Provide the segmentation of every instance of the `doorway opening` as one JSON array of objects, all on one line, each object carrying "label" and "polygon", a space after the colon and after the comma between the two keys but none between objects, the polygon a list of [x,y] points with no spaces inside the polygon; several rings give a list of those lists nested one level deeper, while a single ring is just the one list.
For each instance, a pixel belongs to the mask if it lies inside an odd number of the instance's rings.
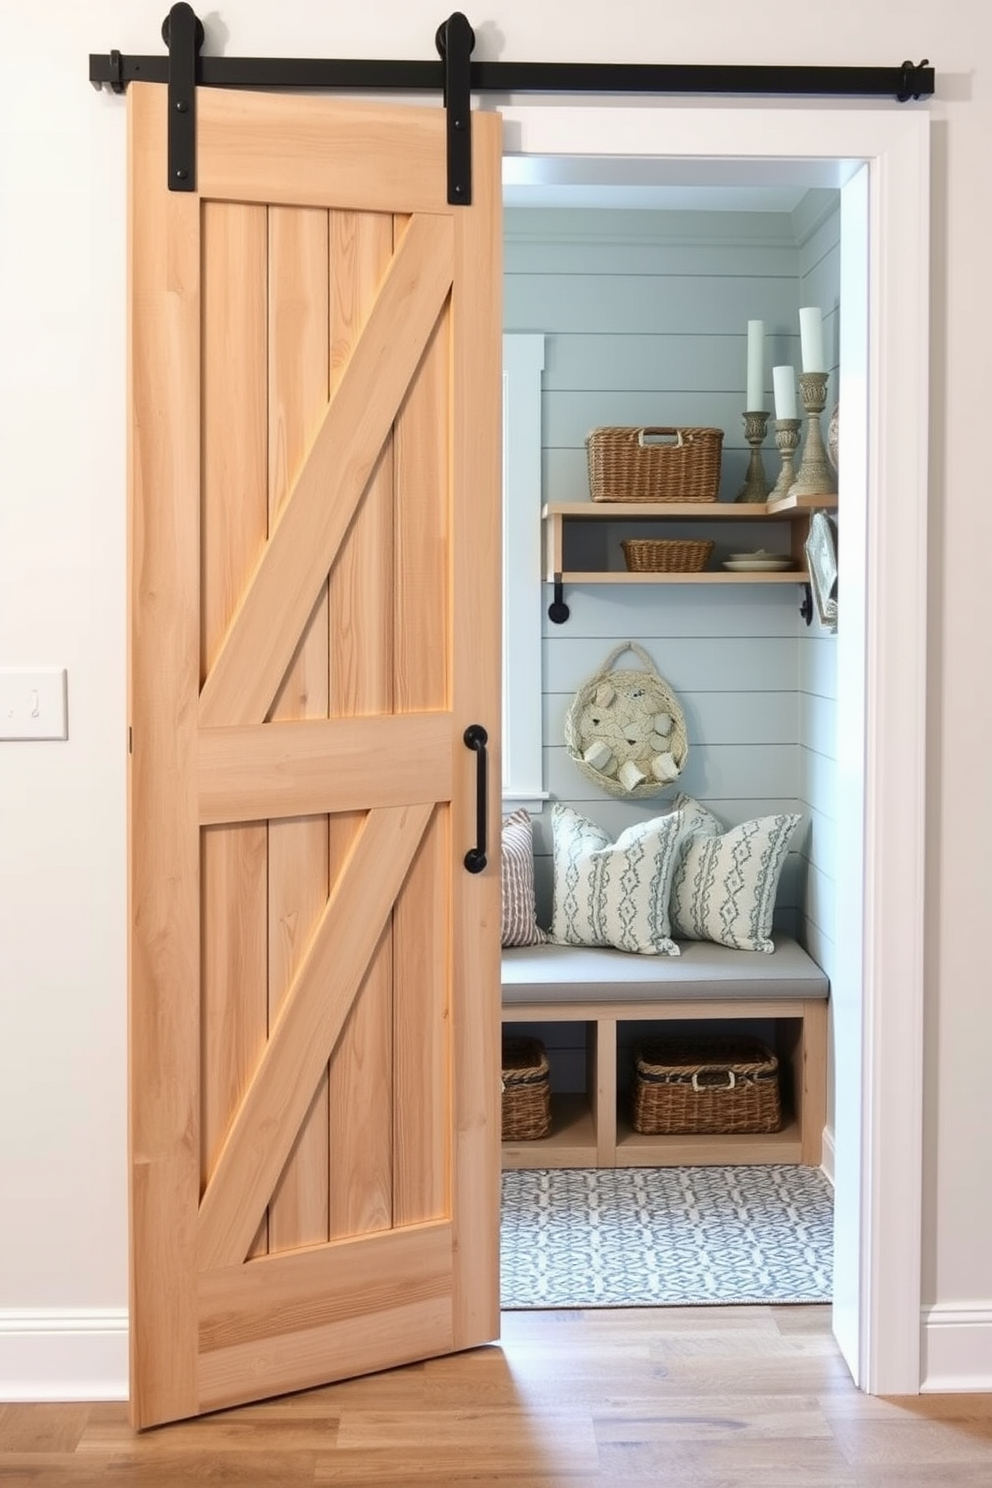
[{"label": "doorway opening", "polygon": [[[777,896],[776,930],[800,940],[829,975],[834,949],[836,640],[800,618],[797,585],[628,586],[616,567],[612,527],[605,554],[614,582],[598,588],[569,583],[570,619],[554,624],[545,596],[535,617],[532,599],[541,579],[537,553],[527,578],[521,572],[521,547],[533,541],[539,505],[587,499],[584,438],[592,425],[719,426],[724,434],[719,500],[729,515],[746,475],[748,452],[743,429],[746,330],[760,316],[763,397],[746,406],[772,410],[772,365],[800,370],[799,305],[821,305],[831,388],[837,387],[841,196],[836,186],[735,182],[732,166],[672,182],[670,161],[511,157],[504,161],[504,397],[506,402],[504,755],[508,794],[534,812],[539,924],[550,926],[553,876],[548,805],[528,796],[528,781],[612,831],[673,808],[675,791],[684,785],[729,827],[772,812],[796,811],[803,820]],[[532,1253],[544,1248],[540,1290],[573,1306],[589,1305],[589,1296],[632,1296],[632,1277],[641,1276],[645,1299],[699,1295],[708,1302],[830,1300],[832,1205],[829,1184],[778,1155],[747,1169],[721,1168],[697,1145],[673,1188],[665,1170],[593,1171],[504,1176],[503,1296],[527,1297]],[[596,671],[603,651],[630,636],[644,644],[678,686],[691,720],[690,776],[655,799],[617,806],[562,760],[563,677]],[[506,1031],[539,1036],[552,1066],[557,1133],[581,1120],[590,1082],[592,1024],[572,1021]],[[788,1025],[734,1021],[723,1033],[758,1039],[774,1060],[780,1045],[788,1124],[794,1117]],[[618,1098],[626,1125],[637,1040],[672,1028],[623,1022],[616,1036]],[[679,1266],[699,1214],[707,1214],[705,1253],[724,1252],[705,1282]],[[607,1283],[597,1271],[617,1249],[604,1240],[622,1205],[630,1204],[623,1278]],[[810,1270],[759,1259],[773,1232],[776,1256],[806,1254]],[[792,534],[784,523],[759,529],[762,541],[788,547]],[[774,435],[762,453],[766,490],[778,476]],[[724,547],[750,541],[750,528],[720,527]],[[685,1216],[674,1243],[661,1242],[672,1207]],[[695,528],[666,522],[663,534],[688,538]],[[756,1239],[748,1256],[739,1249],[742,1223]],[[827,1171],[832,1179],[832,1110],[827,1118]],[[651,1251],[636,1263],[636,1235],[644,1233]],[[555,1164],[559,1153],[512,1159]]]},{"label": "doorway opening", "polygon": [[[886,694],[880,665],[894,619],[891,556],[883,562],[878,542],[892,519],[888,496],[897,459],[892,400],[885,392],[879,369],[896,344],[892,302],[882,303],[879,287],[883,266],[902,276],[897,295],[925,342],[926,243],[918,232],[898,271],[893,235],[919,212],[926,171],[909,180],[906,156],[919,166],[926,120],[835,111],[789,110],[789,129],[796,152],[781,154],[783,113],[755,109],[684,111],[539,107],[503,110],[516,187],[548,173],[551,187],[586,190],[574,160],[589,153],[598,163],[623,162],[614,192],[628,192],[647,168],[656,170],[655,186],[797,186],[803,179],[838,190],[842,223],[837,333],[845,349],[836,392],[845,409],[844,453],[840,458],[844,507],[840,538],[846,618],[837,643],[837,798],[842,804],[835,847],[839,889],[834,921],[846,928],[831,975],[835,1042],[832,1088],[840,1093],[833,1142],[837,1188],[837,1268],[833,1325],[855,1380],[865,1389],[918,1388],[919,1253],[904,1255],[896,1277],[881,1267],[885,1180],[877,1160],[885,1135],[875,1120],[883,1079],[877,1034],[891,1019],[887,970],[900,957],[879,872],[883,857],[902,875],[904,887],[920,898],[923,844],[914,841],[912,862],[895,868],[900,852],[882,826],[888,790],[875,765],[880,738],[891,728],[898,705]],[[911,1142],[895,1156],[901,1172],[893,1192],[911,1223],[919,1205],[919,1101],[906,1085],[897,1094]],[[919,563],[925,505],[925,462],[920,462],[914,477],[914,521],[903,541]],[[915,985],[909,1049],[919,1058],[921,962],[917,943],[906,958]],[[922,757],[904,762],[906,787],[916,790],[922,780]],[[925,378],[911,376],[903,392],[925,407]],[[909,712],[919,722],[922,693],[922,669]],[[895,1339],[911,1351],[897,1355]],[[655,140],[658,154],[645,157]]]}]

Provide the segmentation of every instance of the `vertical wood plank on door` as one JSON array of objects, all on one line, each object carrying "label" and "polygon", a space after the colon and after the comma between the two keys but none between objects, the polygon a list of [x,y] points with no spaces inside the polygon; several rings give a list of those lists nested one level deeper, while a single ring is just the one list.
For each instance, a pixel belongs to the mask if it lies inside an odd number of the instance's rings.
[{"label": "vertical wood plank on door", "polygon": [[[272,207],[269,211],[268,353],[269,521],[270,530],[326,408],[328,383],[328,214],[322,210]],[[303,956],[328,896],[328,819],[324,815],[273,821],[269,825],[268,944],[269,1014],[274,1018]],[[326,1078],[322,1080],[268,1210],[270,1253],[326,1240],[328,1233],[328,1099]],[[328,603],[326,586],[318,598],[269,716],[274,720],[328,717]]]},{"label": "vertical wood plank on door", "polygon": [[199,383],[186,369],[198,366],[200,288],[196,197],[189,196],[165,210],[166,90],[134,85],[129,94],[129,269],[131,298],[128,549],[129,595],[128,703],[132,737],[128,774],[129,858],[129,1149],[131,1224],[130,1347],[132,1424],[141,1425],[160,1411],[182,1417],[196,1409],[196,1209],[199,1191],[198,949],[199,875],[195,777],[198,622]]},{"label": "vertical wood plank on door", "polygon": [[[413,1223],[447,1213],[450,1205],[451,1123],[450,1055],[451,1019],[448,903],[451,890],[449,811],[437,811],[394,912],[395,976],[394,1216],[397,1224]],[[448,405],[442,391],[451,377],[449,307],[445,305],[396,423],[396,711],[443,710],[450,707],[451,517],[450,425],[436,413]]]},{"label": "vertical wood plank on door", "polygon": [[[502,482],[501,469],[502,390],[501,123],[499,114],[473,115],[473,211],[456,217],[451,376],[473,416],[456,420],[451,453],[453,498],[456,515],[451,556],[453,607],[458,620],[450,643],[456,688],[453,748],[463,757],[451,809],[451,871],[458,876],[459,911],[452,926],[452,966],[462,1012],[454,1023],[454,1238],[456,1253],[473,1259],[456,1270],[454,1305],[455,1347],[499,1334],[500,1072],[500,759]],[[464,852],[475,839],[476,789],[474,761],[460,743],[462,731],[471,722],[483,723],[489,733],[488,867],[472,876],[462,866]]]},{"label": "vertical wood plank on door", "polygon": [[452,1026],[450,952],[450,836],[448,811],[437,808],[394,910],[395,962],[394,1155],[394,1218],[396,1225],[413,1224],[450,1214],[451,1182],[451,1032]]},{"label": "vertical wood plank on door", "polygon": [[[391,920],[386,926],[329,1067],[331,1154],[329,1175],[330,1235],[335,1238],[388,1228],[392,1222],[393,938]],[[329,595],[330,665],[330,710],[333,718],[388,714],[393,711],[393,440],[390,434],[332,571]],[[330,215],[330,389],[337,385],[392,253],[393,227],[390,215],[333,210]],[[332,877],[337,878],[363,822],[364,812],[332,815],[328,826]]]},{"label": "vertical wood plank on door", "polygon": [[[264,207],[204,202],[202,209],[203,261],[202,378],[201,678],[205,676],[226,632],[267,536],[266,311],[267,224]],[[202,1000],[201,1021],[202,1118],[201,1141],[204,1184],[211,1173],[221,1143],[267,1037],[266,898],[268,834],[264,821],[205,828],[201,843]],[[264,1223],[250,1253],[264,1253],[267,1243]]]},{"label": "vertical wood plank on door", "polygon": [[438,418],[438,407],[447,408],[441,393],[451,375],[449,346],[450,318],[446,308],[440,317],[396,423],[396,711],[402,713],[450,707],[449,642],[451,581],[450,484],[450,431],[447,418]]}]

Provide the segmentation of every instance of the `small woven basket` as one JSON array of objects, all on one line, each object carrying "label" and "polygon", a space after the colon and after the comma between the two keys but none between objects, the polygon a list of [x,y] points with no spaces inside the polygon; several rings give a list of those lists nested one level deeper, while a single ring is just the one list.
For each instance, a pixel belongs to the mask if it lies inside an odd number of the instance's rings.
[{"label": "small woven basket", "polygon": [[689,573],[702,572],[715,546],[713,540],[691,539],[623,539],[621,543],[627,570],[631,572]]},{"label": "small woven basket", "polygon": [[717,501],[720,475],[723,429],[703,427],[601,427],[593,430],[586,439],[590,493],[592,501],[669,503]]},{"label": "small woven basket", "polygon": [[549,1066],[545,1049],[540,1040],[522,1037],[506,1037],[502,1044],[502,1140],[535,1140],[549,1135],[551,1130],[551,1111]]},{"label": "small woven basket", "polygon": [[743,1036],[715,1037],[698,1036],[644,1041],[636,1046],[632,1117],[634,1131],[645,1134],[701,1134],[766,1133],[780,1130],[781,1106],[777,1057],[758,1039]]}]

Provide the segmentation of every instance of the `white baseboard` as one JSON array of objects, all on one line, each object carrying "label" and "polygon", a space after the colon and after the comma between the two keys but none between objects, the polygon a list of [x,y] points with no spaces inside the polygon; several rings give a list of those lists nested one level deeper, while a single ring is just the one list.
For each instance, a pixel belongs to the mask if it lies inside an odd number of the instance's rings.
[{"label": "white baseboard", "polygon": [[[48,1310],[0,1309],[0,1400],[11,1402],[126,1400],[128,1396],[128,1310],[114,1309],[56,1311]],[[922,1393],[968,1393],[992,1391],[992,1304],[964,1308],[936,1306],[922,1313]],[[832,1179],[833,1144],[825,1131],[823,1170]]]},{"label": "white baseboard", "polygon": [[836,1187],[835,1179],[836,1163],[836,1149],[833,1129],[827,1125],[823,1130],[821,1168],[832,1187]]},{"label": "white baseboard", "polygon": [[922,1313],[922,1393],[964,1393],[992,1391],[992,1303],[966,1308],[936,1306]]},{"label": "white baseboard", "polygon": [[0,1309],[0,1400],[11,1402],[125,1400],[128,1396],[128,1316],[126,1308],[106,1309]]}]

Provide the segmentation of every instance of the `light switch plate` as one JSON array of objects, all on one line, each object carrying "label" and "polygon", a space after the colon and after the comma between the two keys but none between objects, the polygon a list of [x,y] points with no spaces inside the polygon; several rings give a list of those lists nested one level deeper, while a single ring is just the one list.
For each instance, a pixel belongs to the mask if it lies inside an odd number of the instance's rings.
[{"label": "light switch plate", "polygon": [[65,669],[49,668],[1,668],[0,673],[0,740],[63,740],[67,738],[67,675]]}]

